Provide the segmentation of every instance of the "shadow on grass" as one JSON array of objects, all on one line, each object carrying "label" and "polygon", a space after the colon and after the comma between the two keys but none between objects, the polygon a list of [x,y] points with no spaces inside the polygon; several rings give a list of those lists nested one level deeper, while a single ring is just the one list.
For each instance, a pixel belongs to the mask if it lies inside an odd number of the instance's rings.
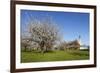
[{"label": "shadow on grass", "polygon": [[[33,50],[31,51],[21,51],[24,52],[29,52],[38,54],[39,53],[43,53],[41,51]],[[48,50],[50,51],[46,51],[42,54],[51,53],[55,53],[55,51]]]}]

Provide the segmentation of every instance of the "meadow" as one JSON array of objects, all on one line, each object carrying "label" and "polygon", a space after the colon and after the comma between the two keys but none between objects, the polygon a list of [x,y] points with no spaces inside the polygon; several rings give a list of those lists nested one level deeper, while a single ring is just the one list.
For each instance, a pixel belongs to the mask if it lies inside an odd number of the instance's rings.
[{"label": "meadow", "polygon": [[49,51],[45,53],[44,54],[39,52],[33,51],[28,51],[30,52],[26,51],[28,52],[22,51],[21,54],[21,63],[35,62],[43,62],[56,61],[67,61],[71,60],[69,61],[74,60],[84,60],[89,59],[89,51],[87,50],[74,50],[66,51],[60,50],[56,50],[54,51]]}]

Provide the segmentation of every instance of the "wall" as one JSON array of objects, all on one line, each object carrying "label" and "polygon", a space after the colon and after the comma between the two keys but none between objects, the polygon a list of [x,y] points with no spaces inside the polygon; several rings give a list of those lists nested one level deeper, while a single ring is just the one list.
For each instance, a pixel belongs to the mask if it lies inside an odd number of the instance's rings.
[{"label": "wall", "polygon": [[[10,0],[0,0],[0,73],[10,73]],[[99,6],[96,8],[98,9],[97,12],[97,22],[98,20],[97,25],[98,23],[97,27],[98,31],[97,29],[98,36],[96,37],[98,37],[97,46],[98,44],[97,49],[97,56],[98,54],[97,59],[98,62],[97,63],[97,68],[91,68],[77,69],[61,70],[46,71],[36,72],[33,73],[37,73],[62,73],[60,72],[65,73],[99,73],[100,71],[100,56],[99,58],[100,52],[99,54],[100,50],[100,47],[99,42],[100,44],[100,40],[99,36],[100,38],[100,32],[99,34],[100,30],[100,0],[33,0],[36,1],[43,1],[50,2],[67,3],[84,4],[95,5]],[[32,73],[34,72],[29,72]]]}]

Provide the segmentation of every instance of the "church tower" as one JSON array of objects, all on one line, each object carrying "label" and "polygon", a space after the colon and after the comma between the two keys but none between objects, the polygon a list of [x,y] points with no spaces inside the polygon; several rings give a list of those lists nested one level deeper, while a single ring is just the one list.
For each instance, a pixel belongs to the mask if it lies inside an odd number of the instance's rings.
[{"label": "church tower", "polygon": [[81,36],[79,34],[78,39],[78,41],[81,46]]}]

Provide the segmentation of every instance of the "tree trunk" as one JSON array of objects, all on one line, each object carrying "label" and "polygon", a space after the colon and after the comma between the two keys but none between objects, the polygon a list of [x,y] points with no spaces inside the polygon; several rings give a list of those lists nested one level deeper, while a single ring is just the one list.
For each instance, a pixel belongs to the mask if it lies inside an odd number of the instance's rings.
[{"label": "tree trunk", "polygon": [[27,47],[25,45],[25,53],[27,51]]}]

